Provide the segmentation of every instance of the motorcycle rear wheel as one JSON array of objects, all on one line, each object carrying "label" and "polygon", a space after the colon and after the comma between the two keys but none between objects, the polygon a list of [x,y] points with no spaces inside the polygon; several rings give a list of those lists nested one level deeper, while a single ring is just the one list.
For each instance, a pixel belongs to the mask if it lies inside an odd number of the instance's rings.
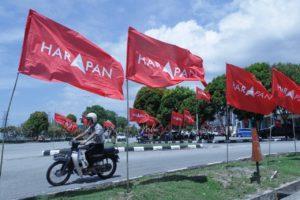
[{"label": "motorcycle rear wheel", "polygon": [[61,181],[55,182],[53,179],[52,181],[51,175],[53,174],[58,177],[60,176],[57,176],[61,174],[58,173],[62,173],[58,170],[57,169],[54,173],[53,170],[56,169],[54,168],[59,166],[57,165],[61,165],[61,167],[60,168],[61,170],[65,163],[65,161],[57,161],[55,162],[51,165],[49,167],[47,171],[46,177],[49,184],[51,184],[53,186],[60,186],[65,184],[69,179],[71,175],[71,171],[68,169],[67,168],[67,172],[61,176],[65,176],[64,177]]},{"label": "motorcycle rear wheel", "polygon": [[108,157],[109,158],[105,158],[99,162],[103,162],[105,164],[110,164],[112,165],[111,169],[108,173],[107,175],[105,172],[105,174],[102,172],[97,173],[97,174],[100,178],[105,179],[111,178],[114,174],[116,170],[117,166],[117,163],[115,159]]}]

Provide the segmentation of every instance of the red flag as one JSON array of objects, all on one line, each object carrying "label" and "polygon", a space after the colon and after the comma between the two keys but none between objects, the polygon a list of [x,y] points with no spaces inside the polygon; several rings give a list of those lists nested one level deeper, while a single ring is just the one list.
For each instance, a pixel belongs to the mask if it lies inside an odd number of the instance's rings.
[{"label": "red flag", "polygon": [[186,49],[157,40],[139,32],[133,28],[129,27],[128,33],[127,56],[127,63],[126,78],[133,81],[155,88],[171,86],[179,83],[183,81],[200,81],[205,85],[203,62],[203,60]]},{"label": "red flag", "polygon": [[300,88],[295,82],[285,75],[279,71],[274,68],[273,67],[272,74],[272,90],[274,98],[275,98],[276,104],[295,114],[300,114]]},{"label": "red flag", "polygon": [[144,111],[142,110],[131,108],[130,109],[130,121],[134,121],[140,124],[143,123],[147,122],[148,121],[150,116]]},{"label": "red flag", "polygon": [[42,80],[53,82],[65,82],[76,87],[103,96],[118,99],[124,99],[122,88],[124,77],[123,70],[121,64],[100,48],[76,32],[30,9],[26,26],[22,52],[19,67],[19,72]]},{"label": "red flag", "polygon": [[179,113],[172,111],[171,120],[171,124],[177,126],[182,126],[183,124],[183,115]]},{"label": "red flag", "polygon": [[250,112],[257,113],[265,115],[271,113],[275,107],[275,104],[273,96],[266,89],[261,83],[262,82],[257,81],[254,75],[241,68],[237,67],[233,65],[227,64],[226,67],[226,94],[227,104],[228,104],[236,108]]},{"label": "red flag", "polygon": [[103,126],[107,128],[113,128],[114,130],[115,126],[111,121],[107,120],[103,122]]},{"label": "red flag", "polygon": [[207,92],[204,91],[197,87],[196,88],[196,99],[208,101],[209,102],[211,98],[211,95]]},{"label": "red flag", "polygon": [[55,114],[54,118],[57,123],[59,124],[69,132],[75,132],[77,129],[78,128],[76,123],[75,123],[70,119],[62,115],[55,113]]},{"label": "red flag", "polygon": [[190,113],[188,110],[184,110],[184,119],[185,123],[190,124],[188,125],[192,125],[196,123],[195,122],[194,118]]},{"label": "red flag", "polygon": [[146,122],[147,125],[152,127],[157,125],[159,122],[155,117],[149,116],[149,118]]}]

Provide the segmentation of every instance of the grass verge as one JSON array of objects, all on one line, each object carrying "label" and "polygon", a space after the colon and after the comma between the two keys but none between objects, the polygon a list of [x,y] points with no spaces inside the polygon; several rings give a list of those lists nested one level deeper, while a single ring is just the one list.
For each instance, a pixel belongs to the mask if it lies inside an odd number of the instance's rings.
[{"label": "grass verge", "polygon": [[[57,195],[43,196],[35,198],[41,200],[49,199],[54,200],[78,200],[83,199],[87,200],[110,199],[114,199],[121,200],[125,199],[158,200],[156,199],[169,200],[196,199],[215,200],[220,199],[224,200],[243,199],[248,195],[278,187],[282,184],[299,179],[300,175],[300,153],[296,154],[289,154],[266,157],[260,166],[261,174],[261,184],[253,183],[251,184],[249,179],[255,169],[255,163],[250,161],[238,161],[227,164],[221,164],[169,173],[163,176],[159,175],[148,176],[140,178],[131,182],[131,191],[127,195],[125,186],[119,186],[111,188],[94,190],[86,190]],[[269,178],[278,170],[278,176],[273,179]]]}]

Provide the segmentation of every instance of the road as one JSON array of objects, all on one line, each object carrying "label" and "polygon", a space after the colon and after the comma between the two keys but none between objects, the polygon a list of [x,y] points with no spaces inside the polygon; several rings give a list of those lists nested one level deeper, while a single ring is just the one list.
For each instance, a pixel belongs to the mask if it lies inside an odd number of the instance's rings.
[{"label": "road", "polygon": [[[120,161],[114,178],[106,180],[102,180],[97,177],[90,177],[80,178],[76,176],[72,176],[67,185],[58,187],[53,187],[48,184],[45,177],[46,171],[49,165],[53,162],[52,157],[44,157],[41,155],[43,150],[69,147],[66,142],[58,142],[56,143],[38,143],[16,144],[9,144],[5,146],[5,153],[3,169],[3,173],[0,182],[0,199],[6,200],[13,199],[17,199],[60,191],[104,183],[108,181],[126,179],[126,155],[124,152],[120,153]],[[175,150],[169,151],[157,151],[135,152],[129,152],[130,174],[130,178],[138,176],[182,168],[195,165],[204,164],[226,160],[226,144],[222,143],[220,144],[204,144],[204,148],[200,149]],[[229,145],[229,159],[232,160],[242,157],[251,156],[251,143],[233,143]],[[291,152],[294,151],[294,142],[278,142],[271,143],[271,153]],[[263,153],[268,153],[268,143],[264,141],[261,146]],[[297,144],[299,152],[300,146],[299,140]]]}]

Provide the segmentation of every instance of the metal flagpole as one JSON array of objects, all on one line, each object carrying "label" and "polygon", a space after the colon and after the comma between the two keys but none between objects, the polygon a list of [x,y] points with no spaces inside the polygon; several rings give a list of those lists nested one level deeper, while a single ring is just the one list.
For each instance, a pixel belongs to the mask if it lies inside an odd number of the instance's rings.
[{"label": "metal flagpole", "polygon": [[[11,96],[9,102],[7,110],[5,115],[4,124],[4,131],[7,126],[8,116],[10,111],[11,105],[15,91],[19,76],[19,72],[18,72],[16,77],[14,85]],[[0,168],[0,178],[2,174],[3,157],[4,151],[4,145],[5,135],[5,131],[3,132],[2,145],[1,157]]]},{"label": "metal flagpole", "polygon": [[199,125],[198,116],[198,105],[197,103],[196,112],[196,125],[197,135],[199,130],[199,126],[198,123]]},{"label": "metal flagpole", "polygon": [[297,153],[296,139],[295,128],[294,115],[293,113],[292,115],[292,120],[293,128],[294,142],[295,153]]},{"label": "metal flagpole", "polygon": [[273,113],[271,116],[271,122],[269,136],[269,157],[271,153],[271,144],[272,130],[273,122],[272,124],[273,120]]},{"label": "metal flagpole", "polygon": [[229,123],[229,108],[227,104],[226,110],[227,120],[226,118],[227,123],[227,127],[226,142],[226,161],[228,165],[229,159],[229,128],[230,130]]},{"label": "metal flagpole", "polygon": [[129,141],[129,90],[128,81],[126,78],[126,85],[127,101],[127,124],[128,122],[126,137],[126,164],[127,180],[127,193],[129,193],[129,164],[128,155],[129,143],[128,139]]},{"label": "metal flagpole", "polygon": [[[199,134],[199,119],[198,112],[198,108],[199,104],[198,106],[198,101],[196,98],[196,103],[197,101],[196,106],[196,138]],[[199,143],[200,140],[200,135],[198,141]],[[202,144],[202,139],[201,142]]]}]

